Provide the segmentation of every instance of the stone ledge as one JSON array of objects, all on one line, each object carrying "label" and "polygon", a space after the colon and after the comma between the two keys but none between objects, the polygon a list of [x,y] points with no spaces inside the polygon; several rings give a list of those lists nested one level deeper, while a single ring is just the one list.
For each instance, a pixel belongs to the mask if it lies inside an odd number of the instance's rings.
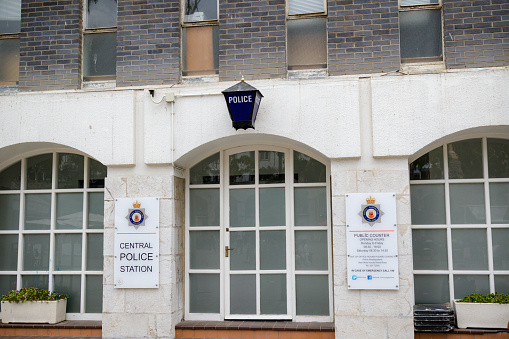
[{"label": "stone ledge", "polygon": [[98,320],[99,321],[91,320],[66,320],[57,324],[37,323],[10,323],[8,324],[0,323],[0,328],[53,328],[76,329],[102,329],[102,321]]},{"label": "stone ledge", "polygon": [[279,321],[254,321],[250,320],[248,321],[182,321],[175,326],[175,329],[206,330],[252,330],[261,331],[265,330],[286,331],[302,331],[325,332],[335,332],[334,322],[301,322]]}]

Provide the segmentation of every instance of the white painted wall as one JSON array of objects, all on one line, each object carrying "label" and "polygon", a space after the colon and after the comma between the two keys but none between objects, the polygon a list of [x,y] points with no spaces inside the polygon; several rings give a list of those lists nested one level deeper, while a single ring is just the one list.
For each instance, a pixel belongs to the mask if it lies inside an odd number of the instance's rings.
[{"label": "white painted wall", "polygon": [[[34,93],[0,94],[0,165],[17,154],[34,148],[69,147],[84,152],[109,166],[105,200],[105,274],[103,328],[105,337],[171,337],[183,313],[183,234],[182,230],[184,208],[182,170],[171,167],[172,163],[185,169],[212,151],[250,143],[287,144],[302,146],[331,159],[331,177],[334,271],[334,314],[337,338],[407,338],[413,335],[412,315],[413,291],[408,166],[408,159],[443,139],[476,133],[509,135],[509,68],[500,68],[424,75],[374,75],[368,78],[349,77],[332,77],[324,79],[251,81],[264,95],[256,123],[256,130],[235,131],[232,127],[221,91],[234,83],[199,83],[157,87],[153,99],[146,89],[118,89],[101,91],[39,92]],[[357,192],[396,192],[397,199],[401,288],[397,291],[349,291],[346,286],[345,208],[344,194]],[[161,288],[157,291],[133,291],[115,290],[112,285],[113,219],[114,198],[156,196],[162,198],[161,215]],[[177,94],[175,103],[159,102],[167,91]],[[134,332],[122,332],[124,328],[136,328]]]}]

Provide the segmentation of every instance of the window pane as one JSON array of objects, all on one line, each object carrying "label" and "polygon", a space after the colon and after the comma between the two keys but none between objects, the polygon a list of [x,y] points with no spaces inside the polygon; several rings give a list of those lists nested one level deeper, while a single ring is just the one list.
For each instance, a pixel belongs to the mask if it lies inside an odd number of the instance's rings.
[{"label": "window pane", "polygon": [[266,151],[259,151],[259,183],[262,184],[285,183],[285,158],[284,153],[280,152]]},{"label": "window pane", "polygon": [[291,20],[287,21],[287,43],[288,65],[289,69],[307,69],[326,68],[327,60],[327,49],[326,40],[327,36],[326,27],[326,18],[314,18],[312,19],[307,19]]},{"label": "window pane", "polygon": [[425,180],[442,179],[444,178],[443,165],[443,148],[439,147],[432,151],[427,153],[416,160],[410,164],[410,180]]},{"label": "window pane", "polygon": [[16,285],[17,283],[17,279],[16,275],[0,275],[0,296],[2,296],[8,293],[9,291],[17,289]]},{"label": "window pane", "polygon": [[439,57],[442,56],[442,48],[441,9],[435,10],[422,10],[403,12],[399,12],[400,34],[400,40],[401,58]]},{"label": "window pane", "polygon": [[452,143],[447,145],[448,154],[449,174],[449,179],[460,179],[483,178],[482,149],[482,143],[481,139],[472,139],[470,140],[465,140]]},{"label": "window pane", "polygon": [[255,189],[236,189],[234,190],[230,190],[230,227],[255,227]]},{"label": "window pane", "polygon": [[294,196],[295,202],[295,226],[327,226],[326,187],[307,187],[305,188],[295,188]]},{"label": "window pane", "polygon": [[189,281],[190,291],[190,313],[220,313],[220,274],[189,274],[190,282]]},{"label": "window pane", "polygon": [[189,233],[190,237],[190,269],[220,269],[220,236],[219,231],[193,231]]},{"label": "window pane", "polygon": [[81,270],[82,252],[82,238],[81,234],[55,234],[55,250],[54,269],[58,271]]},{"label": "window pane", "polygon": [[86,289],[85,312],[88,313],[102,313],[102,295],[103,293],[102,276],[98,275],[86,275]]},{"label": "window pane", "polygon": [[44,154],[42,155],[35,156],[27,159],[27,189],[52,189],[52,154]]},{"label": "window pane", "polygon": [[294,151],[294,183],[309,183],[326,182],[326,166],[320,162],[300,152]]},{"label": "window pane", "polygon": [[229,167],[230,185],[251,184],[255,184],[255,151],[246,152],[230,155],[229,160]]},{"label": "window pane", "polygon": [[490,294],[489,281],[489,277],[486,275],[454,275],[454,299],[460,299],[468,295],[473,293],[486,294]]},{"label": "window pane", "polygon": [[190,170],[190,184],[220,184],[220,157],[218,152],[200,162],[194,166]]},{"label": "window pane", "polygon": [[49,235],[24,235],[23,254],[23,270],[30,271],[43,271],[49,269],[49,242],[50,238]]},{"label": "window pane", "polygon": [[249,231],[247,232],[230,232],[230,248],[233,248],[235,250],[230,251],[230,270],[252,270],[256,269],[256,233],[253,231]]},{"label": "window pane", "polygon": [[440,304],[445,303],[450,301],[449,288],[449,280],[447,275],[414,275],[415,293],[415,304]]},{"label": "window pane", "polygon": [[88,193],[88,224],[87,229],[104,229],[104,192],[94,192],[92,193]]},{"label": "window pane", "polygon": [[509,223],[509,183],[489,183],[490,197],[490,202],[491,220],[492,224],[505,224]]},{"label": "window pane", "polygon": [[192,22],[208,20],[217,20],[217,0],[185,0],[185,9],[184,22]]},{"label": "window pane", "polygon": [[87,243],[86,266],[86,270],[92,270],[103,271],[103,234],[87,234]]},{"label": "window pane", "polygon": [[27,194],[25,197],[25,222],[24,229],[29,230],[49,230],[51,222],[51,194]]},{"label": "window pane", "polygon": [[329,316],[329,298],[328,275],[298,275],[295,277],[296,281],[296,310],[297,315],[306,315]]},{"label": "window pane", "polygon": [[20,200],[20,196],[17,194],[9,194],[7,195],[0,195],[0,214],[2,215],[2,219],[0,222],[0,230],[19,230],[19,218]]},{"label": "window pane", "polygon": [[4,39],[0,41],[0,84],[4,84],[13,85],[17,83],[19,79],[19,71],[20,49],[20,39]]},{"label": "window pane", "polygon": [[485,224],[486,222],[485,211],[484,184],[452,184],[449,186],[450,192],[451,224]]},{"label": "window pane", "polygon": [[190,226],[219,226],[219,219],[220,205],[219,189],[190,189]]},{"label": "window pane", "polygon": [[256,275],[230,275],[230,314],[256,314]]},{"label": "window pane", "polygon": [[22,286],[23,288],[34,287],[41,289],[48,289],[49,287],[49,276],[47,275],[23,275],[22,278]]},{"label": "window pane", "polygon": [[57,220],[56,225],[56,229],[81,229],[83,226],[83,193],[61,193],[56,195],[56,214]]},{"label": "window pane", "polygon": [[287,299],[286,276],[285,274],[262,274],[260,277],[260,314],[287,314]]},{"label": "window pane", "polygon": [[285,215],[286,211],[285,206],[285,188],[261,188],[259,191],[259,205],[260,211],[259,215],[260,221],[260,226],[285,226],[286,224]]},{"label": "window pane", "polygon": [[0,261],[0,271],[17,271],[18,255],[18,237],[17,233],[12,235],[0,235],[0,258],[2,258]]},{"label": "window pane", "polygon": [[80,155],[74,154],[58,154],[57,173],[58,180],[57,184],[57,188],[61,189],[72,188],[84,188],[84,157]]},{"label": "window pane", "polygon": [[86,27],[87,28],[113,27],[117,25],[117,0],[87,0],[87,11],[86,16],[87,20]]},{"label": "window pane", "polygon": [[488,165],[489,178],[509,178],[509,139],[487,139]]},{"label": "window pane", "polygon": [[328,270],[328,256],[327,231],[295,231],[295,266],[296,270]]},{"label": "window pane", "polygon": [[103,165],[97,161],[89,158],[89,187],[92,188],[104,188],[104,180],[107,174],[107,170],[106,166]]},{"label": "window pane", "polygon": [[413,247],[413,264],[415,270],[448,270],[447,243],[447,232],[445,229],[433,230],[424,230],[412,229]]},{"label": "window pane", "polygon": [[509,229],[492,229],[493,260],[494,268],[496,270],[509,270]]},{"label": "window pane", "polygon": [[438,0],[401,0],[401,6],[410,6],[419,5],[434,4],[438,4]]},{"label": "window pane", "polygon": [[84,34],[83,71],[83,75],[86,77],[116,75],[116,33],[99,33],[97,34]]},{"label": "window pane", "polygon": [[182,30],[183,53],[182,57],[183,67],[183,76],[204,75],[212,75],[218,73],[219,63],[219,57],[218,53],[219,47],[219,30],[217,25],[206,25],[208,26],[187,27]]},{"label": "window pane", "polygon": [[20,190],[21,170],[21,162],[17,162],[0,172],[0,190]]},{"label": "window pane", "polygon": [[507,275],[496,275],[495,278],[495,289],[496,293],[498,293],[509,294],[509,276]]},{"label": "window pane", "polygon": [[296,14],[313,13],[324,12],[324,0],[289,0],[289,15]]},{"label": "window pane", "polygon": [[411,217],[413,225],[423,225],[444,224],[446,223],[445,212],[445,190],[443,184],[435,184],[431,185],[411,185],[410,196],[411,194]]},{"label": "window pane", "polygon": [[286,231],[260,231],[259,235],[260,239],[260,270],[286,270]]},{"label": "window pane", "polygon": [[452,229],[452,244],[453,266],[454,270],[488,270],[487,246],[486,229]]},{"label": "window pane", "polygon": [[21,15],[21,0],[0,0],[0,34],[16,33],[20,33]]},{"label": "window pane", "polygon": [[81,281],[81,277],[78,275],[55,275],[54,278],[54,290],[60,293],[68,295],[67,306],[66,313],[80,313]]}]

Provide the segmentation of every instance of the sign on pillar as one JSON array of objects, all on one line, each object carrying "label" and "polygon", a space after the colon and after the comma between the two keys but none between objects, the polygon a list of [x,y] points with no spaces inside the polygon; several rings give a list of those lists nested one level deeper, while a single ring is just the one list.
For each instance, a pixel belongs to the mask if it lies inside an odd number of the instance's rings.
[{"label": "sign on pillar", "polygon": [[396,203],[396,195],[392,193],[348,193],[346,197],[346,221],[348,289],[399,289],[398,254]]},{"label": "sign on pillar", "polygon": [[114,260],[114,288],[159,288],[159,198],[122,198],[120,199],[115,199],[115,237]]}]

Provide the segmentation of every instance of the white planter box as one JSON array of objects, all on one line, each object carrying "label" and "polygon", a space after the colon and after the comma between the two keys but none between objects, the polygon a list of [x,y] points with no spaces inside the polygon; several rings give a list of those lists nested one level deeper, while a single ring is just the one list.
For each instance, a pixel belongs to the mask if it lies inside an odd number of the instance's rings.
[{"label": "white planter box", "polygon": [[457,323],[458,328],[508,328],[509,316],[509,304],[483,303],[473,303],[457,302],[454,299],[453,303],[456,315]]},{"label": "white planter box", "polygon": [[20,303],[1,301],[1,309],[2,323],[45,323],[54,324],[65,320],[67,299],[61,299],[63,300],[47,301],[31,301]]}]

